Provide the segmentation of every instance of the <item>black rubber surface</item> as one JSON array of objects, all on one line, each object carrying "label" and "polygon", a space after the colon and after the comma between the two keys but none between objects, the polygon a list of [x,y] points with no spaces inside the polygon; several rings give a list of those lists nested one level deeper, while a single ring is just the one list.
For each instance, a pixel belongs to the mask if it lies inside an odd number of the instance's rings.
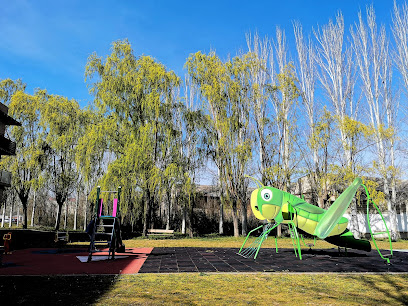
[{"label": "black rubber surface", "polygon": [[[277,254],[274,249],[265,248],[261,249],[256,260],[252,259],[248,259],[236,254],[239,249],[221,248],[154,248],[138,273],[168,273],[191,272],[321,272],[404,272],[408,273],[408,252],[394,251],[394,255],[391,260],[391,264],[386,264],[376,250],[369,252],[350,250],[346,253],[337,249],[332,249],[302,250],[302,261],[296,257],[293,249],[279,249]],[[389,253],[387,250],[383,253]]]}]

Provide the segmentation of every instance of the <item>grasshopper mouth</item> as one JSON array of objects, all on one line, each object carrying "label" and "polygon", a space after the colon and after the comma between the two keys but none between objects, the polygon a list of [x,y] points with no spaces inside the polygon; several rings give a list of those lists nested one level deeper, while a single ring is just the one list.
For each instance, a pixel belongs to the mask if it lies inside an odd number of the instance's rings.
[{"label": "grasshopper mouth", "polygon": [[255,217],[260,220],[265,220],[266,218],[261,214],[258,203],[257,202],[257,196],[258,190],[254,190],[251,195],[251,198],[250,202],[252,211]]},{"label": "grasshopper mouth", "polygon": [[278,215],[280,208],[281,207],[276,205],[270,204],[263,204],[262,207],[262,216],[269,220],[273,219]]}]

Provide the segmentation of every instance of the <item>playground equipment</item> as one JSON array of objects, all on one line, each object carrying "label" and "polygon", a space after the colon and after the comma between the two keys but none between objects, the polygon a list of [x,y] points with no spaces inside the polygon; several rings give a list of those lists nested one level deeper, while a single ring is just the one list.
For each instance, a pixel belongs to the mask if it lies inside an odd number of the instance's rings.
[{"label": "playground equipment", "polygon": [[[252,178],[258,184],[258,188],[252,192],[250,202],[252,210],[256,218],[267,221],[267,225],[262,225],[249,232],[245,240],[238,253],[247,258],[252,258],[256,259],[263,241],[267,238],[271,231],[280,224],[287,224],[288,226],[296,257],[302,258],[299,235],[299,231],[307,233],[337,246],[362,250],[367,252],[371,251],[371,245],[368,240],[360,239],[355,239],[352,233],[347,229],[348,219],[343,216],[350,204],[360,186],[364,187],[367,197],[367,220],[370,233],[375,246],[380,256],[389,264],[393,253],[390,233],[381,212],[376,204],[371,199],[367,189],[360,178],[356,178],[352,184],[340,195],[328,210],[323,209],[310,204],[299,198],[288,193],[272,187],[264,186],[258,181]],[[382,232],[374,233],[371,226],[369,210],[370,203],[380,215],[386,230]],[[382,235],[386,234],[390,244],[390,254],[384,254],[380,251],[374,237],[381,234]],[[264,227],[260,236],[246,248],[244,247],[249,237],[253,232]],[[277,241],[275,236],[276,253],[278,252]]]},{"label": "playground equipment", "polygon": [[[93,219],[89,225],[88,224],[90,239],[90,244],[89,249],[88,262],[92,261],[92,254],[98,251],[95,246],[109,246],[108,258],[114,259],[116,250],[122,252],[126,249],[122,242],[121,236],[119,214],[119,210],[121,187],[119,187],[117,191],[101,191],[99,185],[97,188],[97,197]],[[118,197],[113,200],[112,213],[104,215],[103,202],[103,198],[100,197],[102,193],[116,193]],[[106,212],[109,206],[106,205]]]}]

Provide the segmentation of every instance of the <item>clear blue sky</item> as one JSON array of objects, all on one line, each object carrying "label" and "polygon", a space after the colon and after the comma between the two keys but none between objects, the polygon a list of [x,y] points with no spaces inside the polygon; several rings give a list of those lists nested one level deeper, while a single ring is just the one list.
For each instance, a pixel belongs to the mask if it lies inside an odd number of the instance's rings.
[{"label": "clear blue sky", "polygon": [[285,29],[289,42],[293,41],[292,21],[297,20],[301,22],[306,33],[314,27],[327,23],[339,10],[343,13],[347,27],[357,20],[357,14],[360,9],[364,11],[367,4],[375,4],[378,23],[390,24],[393,1],[335,0],[237,1],[155,1],[151,0],[137,1],[105,1],[19,0],[0,0],[0,79],[11,78],[20,79],[27,84],[27,92],[32,94],[35,88],[47,89],[49,93],[61,95],[78,100],[82,106],[92,100],[84,82],[84,69],[89,55],[94,52],[103,57],[109,54],[111,43],[116,40],[127,38],[131,43],[136,55],[151,55],[180,76],[184,75],[183,65],[189,54],[199,51],[215,50],[223,58],[229,54],[234,55],[241,49],[246,50],[245,33],[258,31],[261,36],[267,35],[273,38],[276,26]]}]

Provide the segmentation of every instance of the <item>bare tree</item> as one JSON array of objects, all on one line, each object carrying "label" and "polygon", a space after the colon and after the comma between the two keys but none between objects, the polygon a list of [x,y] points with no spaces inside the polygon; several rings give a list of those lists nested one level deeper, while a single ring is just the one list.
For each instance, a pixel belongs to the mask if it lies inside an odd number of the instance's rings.
[{"label": "bare tree", "polygon": [[[315,48],[311,39],[306,42],[303,34],[302,25],[298,22],[294,22],[294,30],[298,60],[297,71],[298,81],[301,99],[307,116],[308,136],[307,134],[308,146],[311,151],[312,162],[310,163],[306,157],[306,161],[310,172],[309,175],[311,186],[313,189],[313,196],[317,195],[318,199],[317,200],[319,206],[324,208],[324,199],[326,196],[328,191],[327,180],[327,171],[325,165],[327,158],[322,158],[323,165],[320,167],[319,150],[323,146],[322,143],[326,143],[321,138],[316,128],[318,118],[317,117],[317,109],[315,99],[316,75]],[[326,114],[322,114],[323,119]]]},{"label": "bare tree", "polygon": [[[276,115],[275,121],[279,139],[280,141],[280,148],[279,155],[282,156],[282,174],[278,176],[282,179],[281,188],[287,190],[290,183],[289,165],[290,157],[290,149],[291,137],[289,121],[289,116],[292,109],[292,99],[289,98],[286,90],[282,88],[284,90],[274,91],[272,101],[272,105]],[[285,32],[278,27],[277,26],[275,48],[278,67],[278,73],[283,73],[287,66],[287,46]],[[277,73],[271,73],[271,78],[272,84],[278,84],[280,80],[278,78]]]},{"label": "bare tree", "polygon": [[261,39],[256,32],[253,37],[252,35],[247,33],[246,38],[247,44],[249,51],[255,55],[258,60],[258,65],[252,65],[250,69],[251,71],[252,94],[253,98],[253,111],[252,111],[255,123],[255,129],[258,141],[259,149],[260,171],[262,179],[261,178],[263,184],[267,184],[266,171],[268,160],[268,155],[266,147],[267,146],[266,141],[267,108],[268,96],[267,87],[269,76],[271,73],[269,64],[273,63],[273,49],[268,38]]},{"label": "bare tree", "polygon": [[[296,120],[295,113],[295,102],[298,97],[298,89],[296,84],[297,80],[292,63],[287,61],[287,46],[285,32],[278,27],[276,28],[276,39],[271,45],[274,47],[270,49],[269,54],[268,80],[267,84],[270,103],[267,104],[268,122],[267,128],[269,129],[268,141],[270,144],[267,149],[268,153],[267,166],[266,170],[268,183],[272,183],[277,187],[288,191],[290,187],[290,179],[294,168],[293,167],[294,150],[293,145],[295,137],[295,124]],[[268,105],[270,110],[268,113]]]},{"label": "bare tree", "polygon": [[395,57],[395,62],[400,73],[403,79],[405,87],[408,91],[408,6],[405,2],[400,8],[394,0],[394,6],[392,22],[392,30],[394,37],[396,50]]},{"label": "bare tree", "polygon": [[[394,4],[392,20],[392,31],[394,38],[394,44],[396,49],[393,55],[394,60],[400,74],[401,75],[406,92],[408,92],[408,6],[406,2],[400,6],[397,5],[397,1],[394,1]],[[395,171],[391,181],[391,198],[393,203],[396,203],[396,184]],[[391,145],[391,161],[392,163],[391,168],[395,169],[395,155],[394,142]],[[395,120],[396,112],[391,112],[387,113],[387,120]],[[407,109],[407,106],[405,105],[404,109]],[[408,205],[407,207],[407,213],[408,211]]]},{"label": "bare tree", "polygon": [[373,6],[369,6],[366,11],[367,19],[367,25],[364,21],[361,12],[358,15],[359,22],[355,24],[355,30],[351,28],[351,33],[356,62],[359,69],[359,73],[362,85],[362,90],[369,108],[370,125],[373,127],[376,146],[376,152],[379,171],[383,181],[383,191],[386,199],[390,220],[390,228],[394,241],[399,237],[395,204],[390,197],[390,177],[393,177],[393,171],[389,171],[388,159],[394,165],[394,160],[393,132],[395,129],[393,117],[395,109],[393,104],[391,87],[392,75],[392,71],[390,65],[388,42],[384,25],[377,29],[375,12]]},{"label": "bare tree", "polygon": [[[358,105],[354,100],[355,74],[355,69],[352,59],[352,50],[344,46],[344,22],[342,14],[337,14],[335,24],[331,19],[328,24],[314,31],[314,35],[318,43],[316,55],[316,63],[318,68],[318,78],[327,96],[333,107],[339,126],[339,131],[343,154],[341,163],[343,167],[349,174],[353,175],[355,168],[355,147],[353,147],[354,136],[350,137],[346,122],[357,119]],[[351,226],[356,235],[359,235],[357,221],[357,207],[355,201],[350,205],[352,217]],[[347,172],[343,175],[347,176]]]}]

